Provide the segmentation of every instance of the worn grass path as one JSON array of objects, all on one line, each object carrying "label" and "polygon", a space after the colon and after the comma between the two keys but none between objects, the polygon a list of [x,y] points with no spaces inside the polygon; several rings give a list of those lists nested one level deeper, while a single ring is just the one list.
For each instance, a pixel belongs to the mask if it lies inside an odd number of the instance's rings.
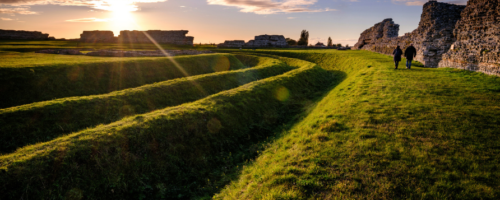
[{"label": "worn grass path", "polygon": [[339,70],[347,73],[347,78],[321,99],[307,116],[278,135],[256,159],[244,167],[238,179],[214,196],[215,199],[496,199],[500,198],[500,78],[472,72],[450,69],[431,69],[414,66],[412,70],[394,70],[392,60],[389,56],[363,51],[351,51],[343,52],[333,51],[258,51],[262,53],[297,58],[316,63],[328,70]]}]

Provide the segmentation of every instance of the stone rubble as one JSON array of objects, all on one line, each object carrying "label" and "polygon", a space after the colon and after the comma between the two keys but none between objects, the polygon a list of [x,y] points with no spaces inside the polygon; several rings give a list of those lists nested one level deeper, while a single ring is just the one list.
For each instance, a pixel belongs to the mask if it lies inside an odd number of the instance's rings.
[{"label": "stone rubble", "polygon": [[39,50],[34,52],[37,53],[54,54],[69,55],[82,55],[84,54],[79,51],[81,50],[65,49],[47,49],[45,50]]}]

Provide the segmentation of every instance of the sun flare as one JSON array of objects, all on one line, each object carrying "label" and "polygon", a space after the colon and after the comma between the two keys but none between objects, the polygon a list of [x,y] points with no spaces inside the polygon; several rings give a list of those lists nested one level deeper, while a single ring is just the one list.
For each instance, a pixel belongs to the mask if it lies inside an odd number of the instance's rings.
[{"label": "sun flare", "polygon": [[135,5],[134,1],[126,0],[106,0],[103,4],[99,5],[100,9],[111,11],[112,18],[111,16],[112,28],[116,35],[122,30],[137,29],[134,17],[132,13],[133,12],[138,10],[137,6]]}]

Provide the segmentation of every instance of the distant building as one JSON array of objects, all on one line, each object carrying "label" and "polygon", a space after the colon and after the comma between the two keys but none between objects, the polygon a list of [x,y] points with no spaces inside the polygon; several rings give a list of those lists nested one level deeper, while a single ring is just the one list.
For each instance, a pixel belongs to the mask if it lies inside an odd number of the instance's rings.
[{"label": "distant building", "polygon": [[226,40],[225,42],[218,45],[217,46],[221,48],[241,48],[245,45],[245,41],[243,40]]},{"label": "distant building", "polygon": [[94,31],[84,31],[80,36],[80,40],[81,42],[92,43],[116,43],[117,41],[117,39],[112,31],[100,31],[96,30]]},{"label": "distant building", "polygon": [[319,43],[316,43],[315,47],[326,47],[323,43],[317,42]]},{"label": "distant building", "polygon": [[283,35],[258,35],[260,36],[255,36],[254,40],[251,40],[248,42],[246,44],[244,40],[228,40],[223,43],[219,44],[218,47],[227,48],[243,48],[241,47],[252,48],[273,47],[288,47],[288,43]]}]

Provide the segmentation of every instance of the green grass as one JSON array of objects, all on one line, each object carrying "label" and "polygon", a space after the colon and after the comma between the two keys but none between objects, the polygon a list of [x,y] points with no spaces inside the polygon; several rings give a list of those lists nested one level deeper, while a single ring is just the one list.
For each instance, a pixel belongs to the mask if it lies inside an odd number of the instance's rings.
[{"label": "green grass", "polygon": [[[276,137],[257,158],[237,174],[239,178],[216,195],[214,199],[498,199],[500,195],[500,144],[499,139],[500,123],[499,90],[500,78],[477,73],[452,69],[435,69],[421,68],[418,63],[410,70],[394,70],[391,57],[365,51],[260,51],[269,54],[298,58],[317,63],[325,69],[346,71],[347,77],[343,82],[331,89],[299,123],[289,124],[285,131],[279,132]],[[350,62],[343,63],[344,58]]]},{"label": "green grass", "polygon": [[100,124],[107,124],[118,120],[126,116],[146,113],[155,110],[190,102],[258,80],[278,75],[286,72],[295,68],[287,65],[276,59],[255,57],[256,56],[238,56],[244,63],[257,66],[250,68],[239,70],[221,72],[176,79],[172,80],[114,92],[102,95],[66,98],[34,103],[0,110],[0,148],[0,153],[5,153],[27,145],[51,140],[62,135],[77,131]]},{"label": "green grass", "polygon": [[133,61],[152,61],[166,58],[150,57],[99,57],[95,56],[75,55],[46,54],[30,52],[26,53],[18,52],[0,51],[0,57],[3,59],[0,63],[0,68],[24,68],[43,67],[49,65],[59,65],[63,64],[68,65],[76,65],[99,62],[100,63],[111,63]]},{"label": "green grass", "polygon": [[[76,41],[37,41],[15,40],[2,40],[0,43],[0,51],[27,52],[33,52],[37,50],[46,49],[92,49],[96,50],[103,49],[131,50],[156,50],[159,48],[157,46],[151,43],[147,44],[120,43],[83,43]],[[200,49],[206,50],[215,49],[215,46],[205,45],[201,45],[195,44],[195,46],[183,46],[164,44],[159,44],[161,48],[166,49]]]},{"label": "green grass", "polygon": [[[206,55],[186,56],[173,57],[179,65],[178,67],[167,58],[137,59],[119,61],[112,59],[108,61],[83,62],[76,64],[72,62],[64,63],[66,62],[40,65],[32,64],[30,60],[26,60],[28,67],[4,67],[0,68],[0,91],[2,95],[2,101],[0,101],[0,108],[3,108],[66,97],[102,94],[162,81],[188,76],[211,73],[218,71],[240,69],[247,67],[232,55],[218,54],[210,54]],[[42,58],[35,62],[45,63]],[[43,58],[51,59],[51,55],[47,55]],[[24,59],[16,62],[23,63]]]},{"label": "green grass", "polygon": [[69,135],[48,142],[25,147],[11,154],[0,156],[0,192],[8,199],[27,195],[42,198],[73,198],[81,196],[90,199],[107,199],[124,198],[139,199],[191,197],[204,196],[218,190],[218,186],[212,187],[211,181],[224,181],[226,169],[249,158],[245,150],[269,135],[273,129],[300,112],[310,99],[329,86],[333,76],[313,63],[301,62],[308,64],[284,74],[253,82],[237,88],[216,94],[198,101],[145,114],[126,118],[120,121]]},{"label": "green grass", "polygon": [[[184,58],[183,66],[203,71],[208,66],[228,66],[209,56],[228,59],[233,71],[209,74],[218,70],[207,71],[196,76],[147,85],[144,81],[136,81],[126,90],[95,96],[75,97],[35,103],[1,110],[18,114],[19,118],[3,116],[5,127],[15,134],[43,131],[39,136],[54,135],[36,140],[48,142],[30,145],[0,156],[0,191],[3,199],[36,198],[43,199],[372,199],[500,199],[500,145],[499,141],[500,123],[500,78],[456,69],[428,69],[418,63],[410,70],[393,70],[392,57],[366,51],[264,49],[256,50],[217,49],[222,54]],[[18,54],[21,59],[7,58],[12,66],[0,68],[2,77],[27,78],[26,69],[39,70],[60,84],[52,90],[67,94],[68,74],[47,73],[55,67],[44,64],[53,54],[30,59],[31,53]],[[56,64],[67,69],[99,63],[141,63],[141,70],[124,73],[143,77],[144,72],[161,73],[157,59],[139,58],[124,61],[113,58],[95,58],[103,60],[66,60]],[[49,46],[73,48],[69,42],[14,42],[0,42],[0,48],[13,54]],[[54,131],[68,115],[79,131],[52,139],[64,133]],[[205,96],[187,82],[193,79],[209,92]],[[142,45],[118,47],[125,49],[146,49],[155,47]],[[100,68],[86,68],[88,74],[115,66],[111,64]],[[16,85],[29,88],[38,87],[27,80]],[[19,147],[32,142],[27,139],[17,139]],[[102,44],[99,48],[118,48],[112,44]],[[105,86],[123,84],[107,80]],[[242,79],[234,74],[246,74],[248,79]],[[109,121],[103,119],[113,114],[117,117]],[[247,67],[260,65],[268,66],[240,70]],[[266,62],[278,59],[285,64]],[[257,76],[249,71],[267,74]],[[39,95],[36,90],[25,93]],[[175,91],[175,97],[165,95]],[[298,68],[285,73],[291,67]]]}]

